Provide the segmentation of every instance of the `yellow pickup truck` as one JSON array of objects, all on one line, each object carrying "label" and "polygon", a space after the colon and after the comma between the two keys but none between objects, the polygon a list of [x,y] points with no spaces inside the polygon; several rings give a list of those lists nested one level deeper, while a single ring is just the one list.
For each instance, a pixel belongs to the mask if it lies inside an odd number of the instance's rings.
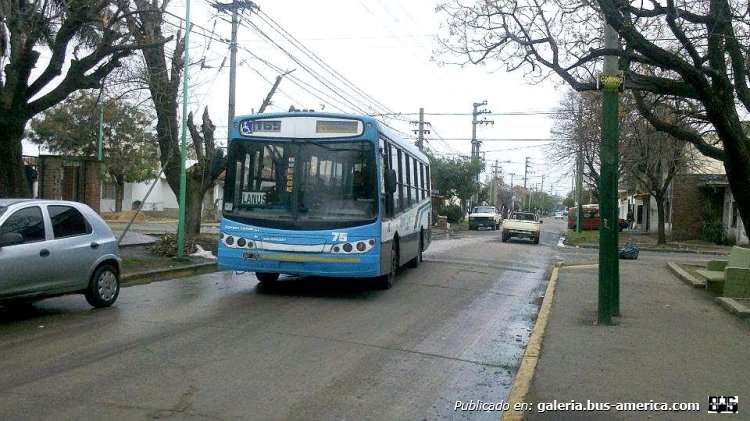
[{"label": "yellow pickup truck", "polygon": [[530,212],[512,212],[508,218],[503,221],[502,230],[502,241],[506,242],[512,237],[533,239],[534,244],[538,244],[540,239],[540,233],[542,221],[538,219],[537,214]]}]

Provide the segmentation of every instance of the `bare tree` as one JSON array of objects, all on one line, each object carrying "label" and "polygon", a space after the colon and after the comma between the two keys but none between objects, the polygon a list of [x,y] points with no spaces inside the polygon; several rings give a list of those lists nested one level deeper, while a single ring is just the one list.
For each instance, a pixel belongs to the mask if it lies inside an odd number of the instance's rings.
[{"label": "bare tree", "polygon": [[[626,88],[637,91],[639,110],[655,128],[692,145],[703,154],[722,161],[741,216],[745,222],[750,221],[750,139],[743,129],[740,118],[750,110],[749,72],[750,68],[750,11],[745,0],[713,0],[709,2],[682,2],[647,0],[642,2],[558,0],[485,0],[466,3],[456,0],[438,6],[438,10],[447,14],[448,30],[439,56],[456,55],[461,63],[502,62],[511,70],[522,70],[532,82],[555,74],[577,91],[596,90],[596,77],[602,66],[602,56],[619,56],[619,68],[624,71]],[[605,49],[602,34],[605,21],[617,31],[625,48]],[[691,124],[676,124],[652,112],[655,103],[674,104],[671,113],[678,116],[677,121]],[[714,130],[721,144],[711,144],[705,134]],[[750,223],[745,224],[746,233],[750,234]]]},{"label": "bare tree", "polygon": [[[665,207],[672,181],[677,174],[687,172],[695,167],[698,160],[696,150],[687,143],[676,139],[666,133],[658,131],[645,120],[641,115],[634,111],[633,99],[626,98],[626,104],[632,104],[623,108],[631,110],[623,116],[622,147],[621,163],[626,173],[636,178],[642,187],[652,195],[656,201],[658,225],[657,244],[666,244],[665,224],[667,211]],[[669,121],[674,119],[668,107],[656,111],[662,119]]]},{"label": "bare tree", "polygon": [[[151,94],[157,119],[156,129],[160,152],[160,160],[167,182],[177,197],[180,192],[181,155],[179,139],[178,110],[178,97],[183,65],[184,40],[178,30],[170,57],[164,44],[143,51],[146,85]],[[188,118],[188,129],[191,134],[195,154],[198,162],[187,170],[186,182],[186,235],[193,237],[199,235],[202,209],[202,202],[206,192],[212,187],[221,169],[222,151],[216,149],[213,135],[215,128],[209,117],[207,108],[204,108],[200,130],[194,124],[192,111]],[[127,21],[131,31],[139,42],[150,43],[154,39],[163,39],[164,16],[169,0],[163,0],[161,4],[157,1],[133,0],[135,9]]]}]

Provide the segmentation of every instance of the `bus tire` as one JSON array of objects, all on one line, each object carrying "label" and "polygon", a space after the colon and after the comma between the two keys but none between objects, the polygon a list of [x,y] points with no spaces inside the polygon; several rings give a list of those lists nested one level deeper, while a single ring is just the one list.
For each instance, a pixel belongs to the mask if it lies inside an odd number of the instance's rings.
[{"label": "bus tire", "polygon": [[406,264],[411,268],[416,268],[420,265],[423,260],[423,243],[424,245],[423,236],[423,232],[420,232],[419,246],[417,256],[416,256]]},{"label": "bus tire", "polygon": [[258,281],[262,284],[269,284],[273,283],[277,281],[279,277],[279,275],[280,274],[276,273],[256,272],[255,275]]},{"label": "bus tire", "polygon": [[397,271],[399,266],[399,250],[398,243],[395,237],[392,244],[391,259],[391,265],[389,273],[385,274],[378,278],[378,288],[382,290],[386,290],[390,289],[393,285],[395,280]]}]

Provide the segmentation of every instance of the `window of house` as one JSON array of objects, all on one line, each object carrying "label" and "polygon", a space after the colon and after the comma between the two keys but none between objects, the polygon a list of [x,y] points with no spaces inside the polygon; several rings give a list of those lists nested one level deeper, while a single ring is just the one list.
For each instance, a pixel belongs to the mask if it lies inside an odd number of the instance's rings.
[{"label": "window of house", "polygon": [[115,200],[116,198],[116,187],[115,183],[104,183],[102,187],[102,199],[109,200]]}]

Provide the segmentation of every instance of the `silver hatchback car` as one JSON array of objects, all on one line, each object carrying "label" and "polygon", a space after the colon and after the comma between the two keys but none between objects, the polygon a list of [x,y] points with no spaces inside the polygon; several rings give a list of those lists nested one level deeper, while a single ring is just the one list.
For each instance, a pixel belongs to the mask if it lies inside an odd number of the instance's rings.
[{"label": "silver hatchback car", "polygon": [[32,300],[72,293],[83,293],[88,303],[95,307],[107,307],[112,305],[119,295],[120,283],[121,260],[118,256],[118,246],[113,232],[97,213],[85,204],[67,201],[28,199],[0,199],[0,302],[11,300]]}]

